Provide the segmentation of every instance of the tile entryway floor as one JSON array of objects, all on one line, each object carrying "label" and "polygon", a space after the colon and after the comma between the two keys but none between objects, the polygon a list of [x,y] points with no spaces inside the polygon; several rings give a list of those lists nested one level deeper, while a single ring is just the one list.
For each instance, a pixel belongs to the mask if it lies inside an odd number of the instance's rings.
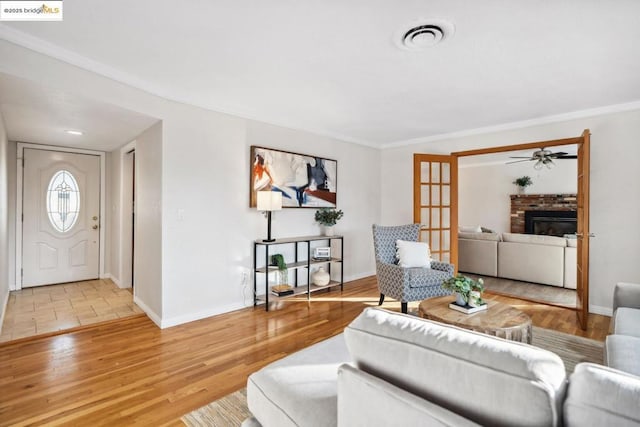
[{"label": "tile entryway floor", "polygon": [[130,316],[144,312],[133,303],[133,296],[130,289],[120,289],[109,279],[94,280],[30,288],[10,292],[7,308],[0,336],[0,342],[17,339]]}]

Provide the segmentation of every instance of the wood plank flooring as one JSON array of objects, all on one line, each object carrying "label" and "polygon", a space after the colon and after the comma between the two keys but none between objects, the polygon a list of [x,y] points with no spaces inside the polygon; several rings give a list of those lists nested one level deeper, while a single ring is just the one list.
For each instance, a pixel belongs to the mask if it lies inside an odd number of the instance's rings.
[{"label": "wood plank flooring", "polygon": [[[367,306],[377,305],[378,295],[375,277],[370,277],[346,284],[343,292],[337,291],[315,294],[310,305],[305,299],[282,302],[270,312],[265,312],[263,307],[253,307],[163,330],[158,329],[147,317],[136,317],[57,336],[33,339],[26,342],[0,344],[0,425],[28,425],[35,424],[58,425],[181,425],[178,417],[245,386],[248,375],[274,360],[338,333]],[[486,298],[491,298],[514,305],[531,315],[534,325],[602,340],[606,335],[610,318],[591,314],[588,332],[581,331],[571,310],[526,302],[511,298],[485,294]],[[389,301],[385,308],[399,310],[400,303]],[[418,302],[410,304],[410,309],[417,309]]]}]

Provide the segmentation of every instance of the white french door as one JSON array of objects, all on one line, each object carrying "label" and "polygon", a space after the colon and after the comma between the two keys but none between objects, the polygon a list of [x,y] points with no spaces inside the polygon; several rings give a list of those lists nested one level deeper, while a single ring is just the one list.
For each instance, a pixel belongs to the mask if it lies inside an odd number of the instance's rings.
[{"label": "white french door", "polygon": [[101,158],[97,155],[73,153],[30,148],[23,149],[22,206],[22,287],[28,287],[99,278],[100,254],[100,224]]}]

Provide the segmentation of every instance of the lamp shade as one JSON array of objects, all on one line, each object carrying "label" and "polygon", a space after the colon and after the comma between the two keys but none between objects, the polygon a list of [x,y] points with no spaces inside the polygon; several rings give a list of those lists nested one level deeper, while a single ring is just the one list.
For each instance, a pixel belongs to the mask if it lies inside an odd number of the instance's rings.
[{"label": "lamp shade", "polygon": [[257,211],[273,211],[282,209],[282,193],[278,191],[257,191]]}]

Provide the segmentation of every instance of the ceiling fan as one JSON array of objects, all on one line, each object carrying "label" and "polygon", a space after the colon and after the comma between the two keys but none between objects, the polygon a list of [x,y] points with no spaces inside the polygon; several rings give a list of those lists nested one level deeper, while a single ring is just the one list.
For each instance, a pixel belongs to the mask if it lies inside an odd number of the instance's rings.
[{"label": "ceiling fan", "polygon": [[531,157],[513,156],[509,158],[516,159],[523,159],[521,160],[517,160],[506,163],[509,164],[527,161],[537,161],[534,165],[534,169],[539,170],[546,166],[549,170],[554,164],[553,160],[566,159],[577,159],[577,155],[566,153],[568,152],[553,152],[543,147],[541,149],[534,152]]}]

